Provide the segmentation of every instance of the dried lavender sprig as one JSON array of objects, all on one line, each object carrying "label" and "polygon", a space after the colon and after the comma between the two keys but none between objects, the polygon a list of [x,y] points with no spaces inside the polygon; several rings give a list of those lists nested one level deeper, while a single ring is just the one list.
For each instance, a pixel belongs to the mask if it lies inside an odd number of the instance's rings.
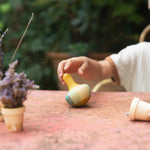
[{"label": "dried lavender sprig", "polygon": [[4,60],[4,54],[2,50],[2,41],[4,37],[8,30],[8,27],[2,35],[1,34],[0,41],[0,81],[2,78],[3,74],[4,62],[3,64]]},{"label": "dried lavender sprig", "polygon": [[10,63],[12,63],[13,60],[17,51],[20,46],[23,39],[26,33],[31,22],[33,18],[34,14],[33,12],[32,15],[29,21],[23,34],[19,41],[18,45],[17,46],[11,59]]},{"label": "dried lavender sprig", "polygon": [[3,38],[7,32],[8,31],[8,27],[2,35],[1,38],[2,40]]},{"label": "dried lavender sprig", "polygon": [[27,77],[27,76],[24,72],[17,74],[19,73],[15,72],[15,67],[16,67],[18,63],[18,59],[11,64],[9,64],[9,67],[7,71],[6,72],[4,77],[0,83],[0,99],[6,108],[13,108],[23,106],[23,102],[27,99],[27,93],[30,88],[37,88],[38,86],[34,84],[34,81],[30,81]]}]

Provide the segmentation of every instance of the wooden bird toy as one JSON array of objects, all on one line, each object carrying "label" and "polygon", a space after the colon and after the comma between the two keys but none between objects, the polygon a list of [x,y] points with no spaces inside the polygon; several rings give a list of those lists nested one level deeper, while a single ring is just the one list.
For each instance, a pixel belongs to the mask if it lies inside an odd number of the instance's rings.
[{"label": "wooden bird toy", "polygon": [[85,105],[88,101],[90,98],[91,94],[91,90],[88,84],[78,84],[74,81],[72,77],[69,73],[65,73],[63,76],[63,79],[66,84],[67,84],[69,92],[68,93],[65,99],[66,99],[67,102],[71,105],[76,107]]}]

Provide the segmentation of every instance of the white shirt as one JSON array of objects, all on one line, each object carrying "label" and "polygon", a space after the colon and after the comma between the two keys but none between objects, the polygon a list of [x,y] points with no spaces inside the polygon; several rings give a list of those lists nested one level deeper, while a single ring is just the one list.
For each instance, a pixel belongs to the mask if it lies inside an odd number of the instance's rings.
[{"label": "white shirt", "polygon": [[122,50],[117,54],[112,54],[110,57],[114,63],[115,66],[119,76],[120,82],[121,85],[124,86],[127,91],[140,92],[146,92],[150,91],[150,42],[143,42],[130,46],[129,46]]}]

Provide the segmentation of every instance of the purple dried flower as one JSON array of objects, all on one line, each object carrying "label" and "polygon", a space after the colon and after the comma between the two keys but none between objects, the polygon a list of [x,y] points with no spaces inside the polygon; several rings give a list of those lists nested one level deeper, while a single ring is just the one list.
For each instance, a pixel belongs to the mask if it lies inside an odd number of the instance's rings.
[{"label": "purple dried flower", "polygon": [[9,67],[5,74],[5,77],[1,80],[0,85],[0,99],[7,109],[8,108],[13,108],[23,106],[23,103],[26,99],[27,91],[31,88],[39,88],[39,86],[35,85],[34,82],[29,80],[24,72],[17,74],[19,73],[15,72],[15,68],[18,63],[18,59],[11,64],[9,64]]}]

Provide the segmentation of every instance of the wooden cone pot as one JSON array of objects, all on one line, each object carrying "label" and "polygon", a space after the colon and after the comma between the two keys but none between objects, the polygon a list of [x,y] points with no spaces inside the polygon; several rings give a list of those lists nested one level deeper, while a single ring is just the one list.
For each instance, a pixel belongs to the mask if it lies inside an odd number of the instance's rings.
[{"label": "wooden cone pot", "polygon": [[134,98],[132,101],[131,106],[130,104],[129,114],[129,118],[132,120],[137,120],[150,121],[150,116],[148,116],[148,114],[150,111],[150,104],[141,100],[138,98]]},{"label": "wooden cone pot", "polygon": [[1,109],[3,106],[2,102],[0,100],[0,122],[3,122],[4,121],[1,111]]},{"label": "wooden cone pot", "polygon": [[23,107],[13,108],[2,108],[1,111],[4,118],[4,121],[6,125],[8,131],[13,132],[17,132],[23,130],[23,121],[25,109],[24,105]]},{"label": "wooden cone pot", "polygon": [[88,84],[77,84],[73,79],[70,74],[66,73],[65,73],[63,77],[63,79],[67,85],[69,90],[69,91],[66,97],[66,101],[71,105],[76,107],[85,105],[88,101],[90,99],[91,93],[90,86],[89,88]]}]

